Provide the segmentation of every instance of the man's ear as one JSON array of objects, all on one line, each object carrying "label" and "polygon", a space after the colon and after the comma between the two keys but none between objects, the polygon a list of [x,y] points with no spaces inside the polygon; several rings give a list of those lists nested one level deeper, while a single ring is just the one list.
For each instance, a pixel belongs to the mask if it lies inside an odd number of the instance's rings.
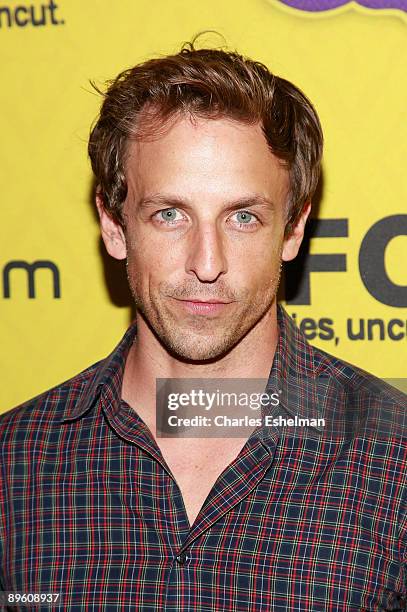
[{"label": "man's ear", "polygon": [[301,214],[291,232],[284,240],[283,246],[282,257],[282,261],[292,261],[297,255],[304,236],[305,225],[311,209],[311,202],[307,202],[302,210]]},{"label": "man's ear", "polygon": [[99,191],[96,192],[96,204],[99,216],[101,232],[106,249],[111,256],[117,259],[125,259],[127,255],[127,251],[125,235],[122,226],[108,214],[104,207],[102,197]]}]

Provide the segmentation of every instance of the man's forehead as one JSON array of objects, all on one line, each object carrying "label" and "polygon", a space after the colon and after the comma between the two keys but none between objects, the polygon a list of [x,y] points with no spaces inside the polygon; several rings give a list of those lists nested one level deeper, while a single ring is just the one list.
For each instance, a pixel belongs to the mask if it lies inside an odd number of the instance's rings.
[{"label": "man's forehead", "polygon": [[255,139],[262,145],[268,147],[262,126],[260,122],[251,122],[239,120],[229,116],[196,116],[181,111],[164,117],[157,115],[146,119],[140,118],[135,126],[133,136],[126,141],[126,161],[131,160],[139,155],[141,150],[151,148],[159,148],[162,144],[164,147],[169,140],[184,138],[192,143],[204,138],[218,138],[222,135],[231,140],[240,136],[248,141]]},{"label": "man's forehead", "polygon": [[[125,146],[125,168],[130,170],[145,151],[158,151],[169,152],[168,144],[182,140],[185,149],[201,146],[203,141],[210,142],[215,146],[217,141],[221,142],[222,151],[244,153],[245,148],[249,149],[254,147],[266,157],[267,161],[283,170],[287,170],[287,164],[284,160],[277,157],[268,144],[261,124],[239,121],[230,117],[219,117],[215,118],[201,117],[193,117],[183,114],[167,118],[164,122],[150,124],[147,131],[136,132],[134,136],[128,139]],[[237,152],[234,145],[238,141],[240,146]],[[182,153],[182,149],[178,149],[177,153]]]}]

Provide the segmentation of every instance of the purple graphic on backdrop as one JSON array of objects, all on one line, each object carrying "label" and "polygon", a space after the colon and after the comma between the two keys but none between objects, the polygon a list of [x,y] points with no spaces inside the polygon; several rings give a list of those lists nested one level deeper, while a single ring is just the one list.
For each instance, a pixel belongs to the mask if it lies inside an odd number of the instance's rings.
[{"label": "purple graphic on backdrop", "polygon": [[[321,12],[327,10],[336,8],[348,4],[349,0],[280,0],[285,4],[291,7],[310,12]],[[407,0],[358,0],[357,4],[368,8],[377,9],[397,9],[407,12]]]}]

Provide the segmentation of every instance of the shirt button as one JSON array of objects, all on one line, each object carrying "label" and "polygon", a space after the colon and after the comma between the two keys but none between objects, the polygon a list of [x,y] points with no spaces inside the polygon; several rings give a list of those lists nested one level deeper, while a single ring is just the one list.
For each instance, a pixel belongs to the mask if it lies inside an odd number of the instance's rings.
[{"label": "shirt button", "polygon": [[180,565],[184,565],[188,559],[188,555],[184,552],[183,552],[176,556],[176,560]]}]

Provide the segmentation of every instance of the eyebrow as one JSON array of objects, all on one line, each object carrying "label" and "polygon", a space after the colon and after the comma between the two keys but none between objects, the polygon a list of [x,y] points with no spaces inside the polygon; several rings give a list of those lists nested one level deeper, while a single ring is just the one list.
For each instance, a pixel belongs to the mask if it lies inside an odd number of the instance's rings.
[{"label": "eyebrow", "polygon": [[[138,207],[141,209],[146,209],[158,206],[164,205],[168,207],[178,207],[193,208],[189,200],[182,199],[176,196],[163,194],[159,194],[146,197],[138,201]],[[270,200],[259,194],[255,194],[255,195],[244,197],[238,199],[227,203],[223,210],[227,212],[244,208],[248,208],[258,206],[265,207],[270,210],[275,211],[275,204]]]}]

